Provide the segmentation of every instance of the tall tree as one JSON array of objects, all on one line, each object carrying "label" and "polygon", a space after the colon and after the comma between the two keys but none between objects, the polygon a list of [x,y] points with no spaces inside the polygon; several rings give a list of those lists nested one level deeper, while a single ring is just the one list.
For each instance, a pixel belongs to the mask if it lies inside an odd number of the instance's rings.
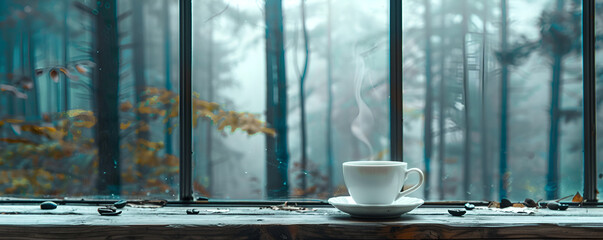
[{"label": "tall tree", "polygon": [[333,109],[333,91],[332,87],[333,83],[332,64],[333,59],[332,58],[332,11],[331,0],[328,0],[327,6],[328,10],[327,21],[327,75],[327,101],[326,138],[327,144],[326,148],[327,152],[327,175],[329,176],[328,191],[329,195],[333,193],[334,181],[333,177],[334,175],[334,159],[332,139],[333,129],[332,125]]},{"label": "tall tree", "polygon": [[[171,31],[170,10],[170,6],[169,4],[171,0],[163,0],[163,20],[164,52],[165,76],[165,90],[172,91],[171,74]],[[170,118],[166,118],[165,129],[165,133],[164,137],[165,147],[166,154],[173,154],[172,136],[171,131],[167,130],[171,128],[171,122]]]},{"label": "tall tree", "polygon": [[[141,103],[145,101],[144,93],[146,86],[146,81],[144,72],[145,66],[145,49],[144,26],[143,13],[146,0],[139,0],[132,3],[132,31],[133,51],[132,66],[135,88],[135,95],[136,103]],[[150,124],[147,114],[143,114],[136,110],[136,119],[139,125],[145,125]],[[149,131],[136,131],[137,138],[147,140],[149,139]]]},{"label": "tall tree", "polygon": [[[207,55],[208,61],[206,61],[207,65],[207,77],[206,81],[207,85],[205,86],[206,90],[206,100],[210,102],[214,100],[214,58],[214,48],[213,44],[214,38],[214,24],[213,20],[208,22],[207,37]],[[212,149],[213,140],[212,138],[213,134],[212,126],[211,122],[206,122],[206,129],[205,133],[206,135],[205,144],[206,142],[205,156],[207,169],[206,173],[209,184],[206,190],[211,193],[214,188],[213,166]],[[209,5],[210,12],[214,13],[213,12],[213,8],[214,4],[213,3]]]},{"label": "tall tree", "polygon": [[301,14],[302,28],[304,43],[305,58],[304,63],[303,70],[300,77],[300,113],[301,135],[301,168],[302,172],[301,177],[301,188],[303,193],[305,193],[307,186],[307,180],[306,176],[307,166],[307,142],[306,129],[305,106],[305,81],[306,81],[309,64],[309,40],[306,24],[305,0],[301,0]]},{"label": "tall tree", "polygon": [[[14,21],[11,19],[6,19],[2,28],[3,37],[5,40],[5,57],[6,62],[5,69],[5,73],[8,80],[13,79],[9,76],[13,76],[14,66],[14,52],[15,44],[13,39],[14,35],[9,34],[14,27]],[[15,103],[16,103],[14,95],[10,94],[5,94],[7,101],[7,112],[9,116],[14,115],[16,110],[15,107]],[[6,11],[7,16],[10,11],[9,4],[3,1],[3,3],[7,5],[2,7],[2,11]]]},{"label": "tall tree", "polygon": [[488,135],[488,123],[486,117],[487,116],[486,111],[487,100],[486,93],[486,86],[488,71],[487,51],[488,47],[487,45],[488,41],[488,31],[487,27],[489,15],[490,7],[489,1],[483,1],[482,22],[482,37],[480,78],[481,106],[481,126],[480,137],[481,143],[482,179],[483,199],[491,199],[492,188],[491,187],[491,168],[488,159],[489,152]]},{"label": "tall tree", "polygon": [[119,196],[121,191],[119,133],[119,117],[118,113],[119,87],[119,57],[117,6],[117,0],[99,0],[97,9],[90,13],[94,18],[95,25],[93,36],[93,58],[96,64],[93,73],[92,83],[93,87],[94,107],[96,113],[97,121],[95,136],[95,141],[98,146],[98,159],[99,163],[97,187],[99,194]]},{"label": "tall tree", "polygon": [[27,64],[23,66],[23,76],[27,76],[33,83],[30,92],[29,96],[23,103],[25,117],[31,119],[36,119],[40,118],[40,106],[38,98],[39,98],[39,89],[38,85],[36,81],[35,66],[36,61],[35,46],[35,41],[33,27],[34,22],[30,14],[25,20],[25,27],[27,38],[27,46],[23,46],[27,49],[27,56],[23,55],[25,64]]},{"label": "tall tree", "polygon": [[446,101],[447,97],[446,79],[446,66],[445,62],[446,56],[446,33],[448,32],[443,30],[446,29],[446,20],[447,0],[441,0],[440,26],[443,31],[439,31],[441,40],[439,52],[440,52],[440,63],[439,71],[440,69],[439,104],[439,112],[438,125],[439,133],[438,156],[439,174],[438,172],[439,182],[439,186],[438,188],[440,201],[445,198],[444,185],[445,165],[446,137],[445,121],[446,117],[445,107],[447,103]]},{"label": "tall tree", "polygon": [[[509,79],[508,62],[503,60],[501,67],[501,89],[500,87],[501,95],[501,112],[500,114],[501,118],[500,147],[499,154],[500,152],[499,163],[499,198],[507,198],[508,181],[507,162],[507,137],[508,131],[507,129],[508,125],[507,121],[508,113],[508,83]],[[501,10],[501,52],[506,55],[508,52],[508,15],[507,10],[508,12],[507,0],[501,0],[500,6]]]},{"label": "tall tree", "polygon": [[552,34],[553,36],[551,44],[553,65],[552,63],[552,70],[550,114],[549,142],[548,147],[548,157],[547,180],[545,189],[547,199],[555,199],[559,197],[559,133],[560,111],[560,96],[562,84],[563,63],[562,62],[564,55],[569,52],[566,47],[568,43],[562,36],[564,30],[563,21],[564,0],[556,0],[556,10],[552,17],[548,34]]},{"label": "tall tree", "polygon": [[462,38],[462,53],[463,75],[462,73],[463,81],[463,98],[465,127],[464,128],[464,156],[463,181],[463,192],[466,200],[468,200],[470,196],[470,170],[472,153],[471,148],[471,119],[469,102],[469,95],[470,95],[468,83],[469,79],[468,78],[467,49],[467,39],[469,19],[467,0],[462,0]]},{"label": "tall tree", "polygon": [[[64,1],[63,32],[63,64],[67,67],[69,56],[69,27],[68,23],[69,15],[70,1]],[[70,88],[69,79],[65,76],[63,76],[63,104],[62,111],[68,111],[70,104]]]},{"label": "tall tree", "polygon": [[267,161],[266,165],[267,183],[267,194],[269,198],[283,198],[287,197],[289,192],[288,181],[288,174],[289,156],[287,148],[287,92],[283,35],[283,27],[282,4],[281,0],[265,0],[265,7],[266,35],[266,65],[267,69],[266,74],[267,78],[266,115],[266,120],[268,125],[276,130],[276,137],[266,135]]},{"label": "tall tree", "polygon": [[431,176],[431,160],[433,140],[432,139],[433,102],[432,91],[432,63],[431,56],[432,58],[431,39],[432,32],[431,13],[431,0],[424,0],[425,10],[424,14],[425,28],[425,94],[426,98],[425,102],[424,131],[424,153],[425,175],[424,198],[429,199]]}]

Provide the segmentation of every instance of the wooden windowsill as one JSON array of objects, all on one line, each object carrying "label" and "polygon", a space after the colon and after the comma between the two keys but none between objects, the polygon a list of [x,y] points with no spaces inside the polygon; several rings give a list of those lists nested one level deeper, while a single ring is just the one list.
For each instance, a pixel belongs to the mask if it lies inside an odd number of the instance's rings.
[{"label": "wooden windowsill", "polygon": [[533,214],[502,213],[486,209],[470,210],[464,217],[455,217],[448,214],[446,208],[436,208],[426,207],[417,209],[397,219],[385,220],[371,220],[355,219],[331,207],[322,207],[306,212],[293,212],[252,207],[194,207],[200,211],[200,215],[186,215],[185,210],[191,207],[168,207],[151,209],[125,207],[119,216],[99,216],[96,206],[74,206],[62,205],[54,210],[42,210],[36,205],[0,205],[0,238],[18,238],[22,239],[53,238],[151,238],[174,239],[182,238],[257,239],[289,239],[358,238],[364,239],[403,238],[411,239],[424,238],[542,238],[603,238],[603,208],[571,208],[566,211],[554,211],[546,209],[539,209]]}]

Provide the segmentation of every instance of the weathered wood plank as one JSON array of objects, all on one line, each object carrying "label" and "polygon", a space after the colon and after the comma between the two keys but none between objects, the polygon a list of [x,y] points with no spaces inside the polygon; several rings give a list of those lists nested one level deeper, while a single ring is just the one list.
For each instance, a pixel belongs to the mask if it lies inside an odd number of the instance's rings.
[{"label": "weathered wood plank", "polygon": [[170,207],[154,209],[125,208],[120,216],[112,217],[100,216],[94,206],[60,206],[55,210],[40,210],[38,206],[21,206],[1,205],[0,210],[0,238],[6,239],[71,238],[102,239],[141,238],[164,239],[333,239],[378,239],[391,238],[406,239],[429,238],[518,238],[522,239],[533,238],[601,238],[603,234],[603,209],[595,208],[571,208],[567,211],[538,210],[534,215],[524,215],[501,213],[485,210],[471,211],[461,218],[448,215],[445,208],[420,208],[398,219],[384,220],[355,219],[332,208],[319,208],[315,211],[300,213],[246,207],[228,208],[228,212],[215,213],[216,208],[198,207],[202,214],[197,215],[186,215],[184,207]]}]

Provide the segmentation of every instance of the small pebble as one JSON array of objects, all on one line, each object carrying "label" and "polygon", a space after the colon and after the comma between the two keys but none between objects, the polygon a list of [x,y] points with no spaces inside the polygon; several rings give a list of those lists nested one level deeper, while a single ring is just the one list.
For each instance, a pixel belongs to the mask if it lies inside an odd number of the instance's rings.
[{"label": "small pebble", "polygon": [[55,203],[51,201],[47,201],[40,204],[41,209],[49,210],[54,209],[56,209],[58,205]]},{"label": "small pebble", "polygon": [[466,203],[464,206],[466,210],[471,210],[475,209],[475,205],[470,203]]},{"label": "small pebble", "polygon": [[460,209],[449,209],[448,211],[451,215],[456,216],[463,216],[466,212],[466,210]]},{"label": "small pebble", "polygon": [[558,210],[563,210],[563,211],[568,209],[569,205],[567,204],[560,204],[558,208]]},{"label": "small pebble", "polygon": [[195,209],[188,209],[187,208],[186,213],[190,215],[199,214],[199,210]]},{"label": "small pebble", "polygon": [[525,199],[523,204],[527,207],[536,207],[538,206],[534,200],[529,198],[527,198]]},{"label": "small pebble", "polygon": [[513,205],[510,201],[511,200],[506,199],[502,199],[500,203],[500,208],[505,208],[509,207]]},{"label": "small pebble", "polygon": [[120,200],[118,201],[113,204],[115,207],[120,209],[126,206],[127,202],[128,201],[122,200]]},{"label": "small pebble", "polygon": [[551,210],[559,210],[559,208],[560,204],[556,202],[552,201],[553,202],[548,202],[547,204],[547,208]]},{"label": "small pebble", "polygon": [[98,208],[98,211],[100,215],[105,216],[116,216],[122,213],[122,211],[117,211],[117,208],[116,208],[112,206],[108,206],[104,207]]}]

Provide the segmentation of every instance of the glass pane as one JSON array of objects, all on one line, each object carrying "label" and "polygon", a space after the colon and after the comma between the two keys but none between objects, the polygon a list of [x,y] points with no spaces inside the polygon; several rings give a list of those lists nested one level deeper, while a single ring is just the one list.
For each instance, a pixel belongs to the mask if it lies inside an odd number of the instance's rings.
[{"label": "glass pane", "polygon": [[[277,1],[231,1],[209,0],[205,1],[193,1],[193,71],[194,89],[198,94],[197,109],[200,115],[194,130],[195,154],[195,190],[197,194],[219,199],[314,198],[325,199],[333,195],[348,195],[343,183],[341,163],[352,160],[387,158],[389,146],[388,19],[388,1],[312,0],[304,1],[305,15],[300,1],[283,1],[280,9]],[[204,112],[207,102],[215,103],[209,112]],[[303,102],[300,85],[301,77],[304,75]],[[284,51],[284,59],[280,61],[278,48]],[[235,111],[230,115],[220,115],[220,111]],[[305,135],[306,148],[302,147],[302,131]],[[359,118],[359,104],[366,107]],[[281,25],[284,30],[281,39],[278,29]],[[301,159],[305,148],[305,164]],[[301,117],[302,101],[305,113]],[[240,115],[247,112],[254,115]],[[277,137],[270,135],[273,130]],[[352,128],[358,129],[354,135]]]},{"label": "glass pane", "polygon": [[522,201],[526,198],[539,199],[556,199],[582,191],[582,112],[581,2],[568,0],[541,0],[533,1],[511,0],[490,1],[446,0],[404,0],[404,48],[405,158],[413,165],[422,165],[430,177],[422,195],[429,200],[498,200],[508,198],[513,201]]},{"label": "glass pane", "polygon": [[79,1],[57,0],[0,0],[0,46],[2,54],[0,61],[0,174],[0,191],[4,197],[69,198],[175,198],[177,194],[178,155],[175,147],[178,117],[177,107],[178,5],[177,0]]}]

